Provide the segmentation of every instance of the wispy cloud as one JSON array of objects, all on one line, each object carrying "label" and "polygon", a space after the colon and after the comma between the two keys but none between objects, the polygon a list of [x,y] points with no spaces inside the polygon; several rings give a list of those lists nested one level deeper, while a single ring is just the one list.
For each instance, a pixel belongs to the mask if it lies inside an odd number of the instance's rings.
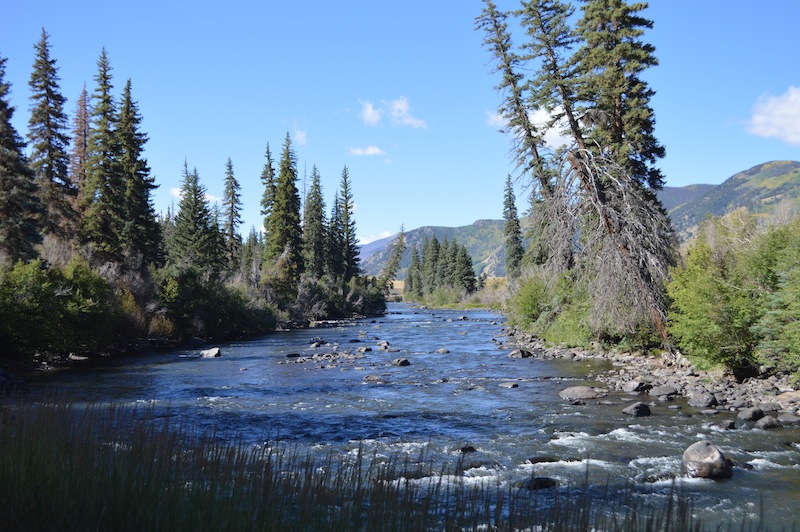
[{"label": "wispy cloud", "polygon": [[180,188],[176,187],[172,187],[171,189],[170,187],[170,193],[172,197],[180,199],[182,196],[182,191]]},{"label": "wispy cloud", "polygon": [[[180,199],[182,198],[183,192],[181,188],[173,187],[169,189],[172,197]],[[221,203],[221,198],[213,195],[207,192],[206,192],[205,196],[205,200],[210,203]]]},{"label": "wispy cloud", "polygon": [[295,143],[299,145],[306,145],[307,143],[307,132],[299,129],[296,129],[294,133]]},{"label": "wispy cloud", "polygon": [[392,236],[394,233],[387,231],[383,231],[376,235],[372,234],[359,237],[359,244],[364,245],[385,238]]},{"label": "wispy cloud", "polygon": [[498,112],[486,111],[486,125],[494,128],[501,129],[507,127],[508,123],[505,117],[503,117],[501,113]]},{"label": "wispy cloud", "polygon": [[369,146],[364,148],[360,147],[355,147],[350,149],[350,155],[359,156],[370,156],[385,155],[385,151],[376,146]]},{"label": "wispy cloud", "polygon": [[402,126],[406,126],[414,128],[426,128],[427,124],[424,120],[414,117],[411,113],[409,100],[405,97],[402,97],[388,102],[389,108],[389,112],[391,119],[393,125]]},{"label": "wispy cloud", "polygon": [[373,126],[377,125],[381,120],[384,112],[380,109],[377,109],[371,101],[360,101],[361,107],[361,111],[359,115],[365,124]]},{"label": "wispy cloud", "polygon": [[800,87],[790,86],[787,92],[779,96],[767,95],[762,96],[754,105],[752,115],[747,125],[748,132],[757,136],[771,138],[776,138],[794,146],[800,146]]}]

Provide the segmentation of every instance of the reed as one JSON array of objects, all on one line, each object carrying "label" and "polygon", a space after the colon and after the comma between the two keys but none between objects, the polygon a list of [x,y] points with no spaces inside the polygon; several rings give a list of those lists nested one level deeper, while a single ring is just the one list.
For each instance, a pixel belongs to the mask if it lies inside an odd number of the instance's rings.
[{"label": "reed", "polygon": [[422,455],[418,459],[371,456],[360,447],[355,453],[314,458],[296,447],[274,443],[252,446],[198,431],[167,416],[154,417],[149,409],[131,409],[118,406],[88,407],[57,403],[34,404],[10,403],[0,411],[0,524],[4,530],[192,530],[196,531],[291,530],[394,531],[417,530],[703,530],[702,524],[693,520],[690,503],[677,492],[660,507],[647,506],[632,487],[620,492],[587,487],[536,493],[507,483],[468,484],[459,465],[437,467]]}]

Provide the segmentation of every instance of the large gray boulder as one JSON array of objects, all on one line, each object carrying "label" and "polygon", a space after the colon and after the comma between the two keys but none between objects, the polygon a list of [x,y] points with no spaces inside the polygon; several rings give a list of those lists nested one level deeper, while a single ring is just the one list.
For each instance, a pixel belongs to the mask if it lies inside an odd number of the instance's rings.
[{"label": "large gray boulder", "polygon": [[764,430],[768,430],[778,428],[782,426],[780,422],[776,418],[772,416],[764,416],[755,423],[755,428]]},{"label": "large gray boulder", "polygon": [[534,356],[533,353],[527,350],[523,349],[515,349],[507,356],[510,358],[530,358]]},{"label": "large gray boulder", "polygon": [[689,406],[700,408],[707,408],[719,405],[718,404],[718,401],[715,395],[711,394],[713,393],[702,392],[691,394],[688,402]]},{"label": "large gray boulder", "polygon": [[560,392],[559,395],[562,399],[570,401],[579,400],[595,399],[597,398],[604,397],[606,394],[588,386],[574,386],[565,389]]},{"label": "large gray boulder", "polygon": [[746,408],[740,411],[737,416],[737,420],[748,422],[755,422],[764,417],[764,413],[763,410],[757,407],[753,407],[751,408]]},{"label": "large gray boulder", "polygon": [[732,462],[726,458],[717,446],[706,440],[694,443],[683,452],[682,462],[682,466],[685,473],[690,477],[716,479],[714,480],[731,478],[732,473]]}]

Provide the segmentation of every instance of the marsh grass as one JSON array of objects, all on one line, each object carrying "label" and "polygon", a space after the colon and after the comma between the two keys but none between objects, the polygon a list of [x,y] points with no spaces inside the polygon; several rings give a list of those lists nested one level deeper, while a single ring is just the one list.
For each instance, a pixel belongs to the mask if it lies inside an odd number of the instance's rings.
[{"label": "marsh grass", "polygon": [[669,495],[660,507],[650,507],[635,489],[579,488],[535,492],[507,483],[465,481],[462,462],[438,467],[421,455],[417,459],[370,455],[361,448],[349,454],[329,453],[321,458],[302,453],[297,447],[277,443],[252,446],[198,431],[167,416],[155,416],[151,410],[116,407],[80,407],[57,403],[37,404],[10,404],[0,410],[0,526],[3,530],[194,530],[234,531],[255,530],[354,530],[377,531],[424,530],[699,530],[703,527],[692,519],[690,503],[677,492]]}]

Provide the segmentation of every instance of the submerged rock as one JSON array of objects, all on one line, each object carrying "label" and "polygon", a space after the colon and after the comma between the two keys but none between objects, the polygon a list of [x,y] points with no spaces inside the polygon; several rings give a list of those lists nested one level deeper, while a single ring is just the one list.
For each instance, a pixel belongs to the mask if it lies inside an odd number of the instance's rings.
[{"label": "submerged rock", "polygon": [[392,361],[392,365],[397,366],[407,366],[411,365],[410,361],[408,359],[404,358],[397,358]]},{"label": "submerged rock", "polygon": [[547,477],[531,477],[523,483],[522,488],[527,489],[533,491],[552,488],[557,486],[558,482],[554,479]]},{"label": "submerged rock", "polygon": [[507,356],[510,358],[531,358],[534,356],[532,352],[524,349],[515,349]]},{"label": "submerged rock", "polygon": [[708,441],[704,440],[693,444],[684,451],[682,458],[682,467],[688,476],[697,478],[720,479],[726,479],[732,477],[732,462],[726,458],[717,446]]},{"label": "submerged rock", "polygon": [[737,417],[738,420],[748,422],[755,422],[759,420],[764,417],[764,413],[762,409],[755,407],[750,408],[746,408],[740,411]]}]

